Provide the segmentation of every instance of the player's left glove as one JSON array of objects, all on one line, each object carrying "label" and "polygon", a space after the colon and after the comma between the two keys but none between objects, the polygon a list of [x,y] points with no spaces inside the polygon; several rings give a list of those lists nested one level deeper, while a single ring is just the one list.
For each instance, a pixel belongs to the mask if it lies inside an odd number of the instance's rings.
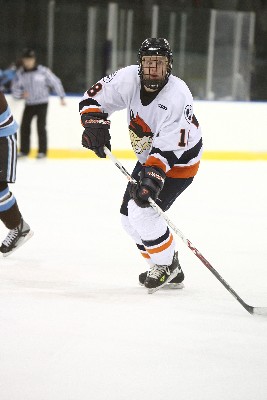
[{"label": "player's left glove", "polygon": [[107,119],[107,113],[102,113],[98,112],[96,113],[88,113],[82,114],[81,118],[82,124],[85,129],[82,136],[82,143],[83,147],[87,148],[94,151],[98,157],[103,158],[107,157],[104,151],[104,145],[111,150],[111,146],[110,142],[111,138],[109,131],[110,127],[110,120]]},{"label": "player's left glove", "polygon": [[139,207],[144,208],[151,206],[148,201],[149,196],[155,201],[158,197],[164,185],[166,175],[163,170],[157,167],[143,166],[143,167],[140,173],[140,179],[138,184],[131,184],[129,188],[130,196],[136,203]]}]

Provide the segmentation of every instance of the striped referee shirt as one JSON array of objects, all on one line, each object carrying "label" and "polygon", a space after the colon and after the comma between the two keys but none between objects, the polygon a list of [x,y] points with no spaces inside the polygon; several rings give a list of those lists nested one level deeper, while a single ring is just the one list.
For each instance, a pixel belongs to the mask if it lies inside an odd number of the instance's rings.
[{"label": "striped referee shirt", "polygon": [[18,129],[18,125],[14,119],[10,109],[5,98],[4,94],[0,91],[0,137],[5,137],[10,136],[16,133]]},{"label": "striped referee shirt", "polygon": [[16,98],[23,98],[23,94],[26,92],[28,96],[25,100],[27,105],[32,105],[43,104],[48,103],[49,96],[52,91],[61,98],[65,98],[65,92],[62,84],[60,79],[47,67],[41,65],[37,65],[34,69],[27,71],[21,66],[17,71],[11,86],[12,95]]}]

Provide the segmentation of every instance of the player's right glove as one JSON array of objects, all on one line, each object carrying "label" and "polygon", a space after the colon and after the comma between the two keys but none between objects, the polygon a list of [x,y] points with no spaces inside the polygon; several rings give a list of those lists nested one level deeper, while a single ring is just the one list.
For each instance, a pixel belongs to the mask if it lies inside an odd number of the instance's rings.
[{"label": "player's right glove", "polygon": [[107,119],[107,113],[96,112],[98,113],[88,113],[82,114],[81,118],[82,124],[85,129],[82,136],[82,143],[83,147],[87,148],[94,151],[98,157],[103,158],[107,157],[104,151],[104,145],[111,151],[111,146],[110,142],[111,138],[109,131],[110,127],[110,120]]},{"label": "player's right glove", "polygon": [[158,199],[159,194],[163,187],[165,181],[166,175],[162,169],[156,167],[146,166],[144,165],[140,173],[140,181],[136,184],[131,183],[129,188],[129,192],[131,197],[136,203],[139,207],[144,208],[151,206],[148,201],[149,197],[154,200]]}]

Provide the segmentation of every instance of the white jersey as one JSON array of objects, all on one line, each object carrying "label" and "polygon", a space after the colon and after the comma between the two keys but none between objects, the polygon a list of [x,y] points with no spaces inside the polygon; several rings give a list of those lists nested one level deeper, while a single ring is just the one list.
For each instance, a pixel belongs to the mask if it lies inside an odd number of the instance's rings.
[{"label": "white jersey", "polygon": [[[151,101],[151,92],[141,96],[141,84],[137,65],[132,65],[121,69],[110,75],[103,78],[85,93],[80,103],[80,113],[95,112],[104,112],[110,116],[113,112],[127,108],[128,121],[130,138],[132,147],[138,159],[142,164],[161,167],[169,177],[184,178],[193,177],[197,172],[202,152],[202,143],[201,130],[193,112],[193,97],[185,82],[170,74],[168,82]],[[150,95],[150,100],[146,100]]]}]

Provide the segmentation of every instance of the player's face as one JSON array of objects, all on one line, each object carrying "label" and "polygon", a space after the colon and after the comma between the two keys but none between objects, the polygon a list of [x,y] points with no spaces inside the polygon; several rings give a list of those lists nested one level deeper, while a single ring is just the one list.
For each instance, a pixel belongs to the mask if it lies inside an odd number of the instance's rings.
[{"label": "player's face", "polygon": [[24,57],[26,58],[22,58],[22,63],[24,68],[27,69],[32,69],[35,65],[35,63],[36,61],[34,57]]},{"label": "player's face", "polygon": [[143,75],[144,79],[159,80],[161,80],[165,78],[167,70],[168,59],[164,56],[144,56],[142,59],[142,63]]}]

